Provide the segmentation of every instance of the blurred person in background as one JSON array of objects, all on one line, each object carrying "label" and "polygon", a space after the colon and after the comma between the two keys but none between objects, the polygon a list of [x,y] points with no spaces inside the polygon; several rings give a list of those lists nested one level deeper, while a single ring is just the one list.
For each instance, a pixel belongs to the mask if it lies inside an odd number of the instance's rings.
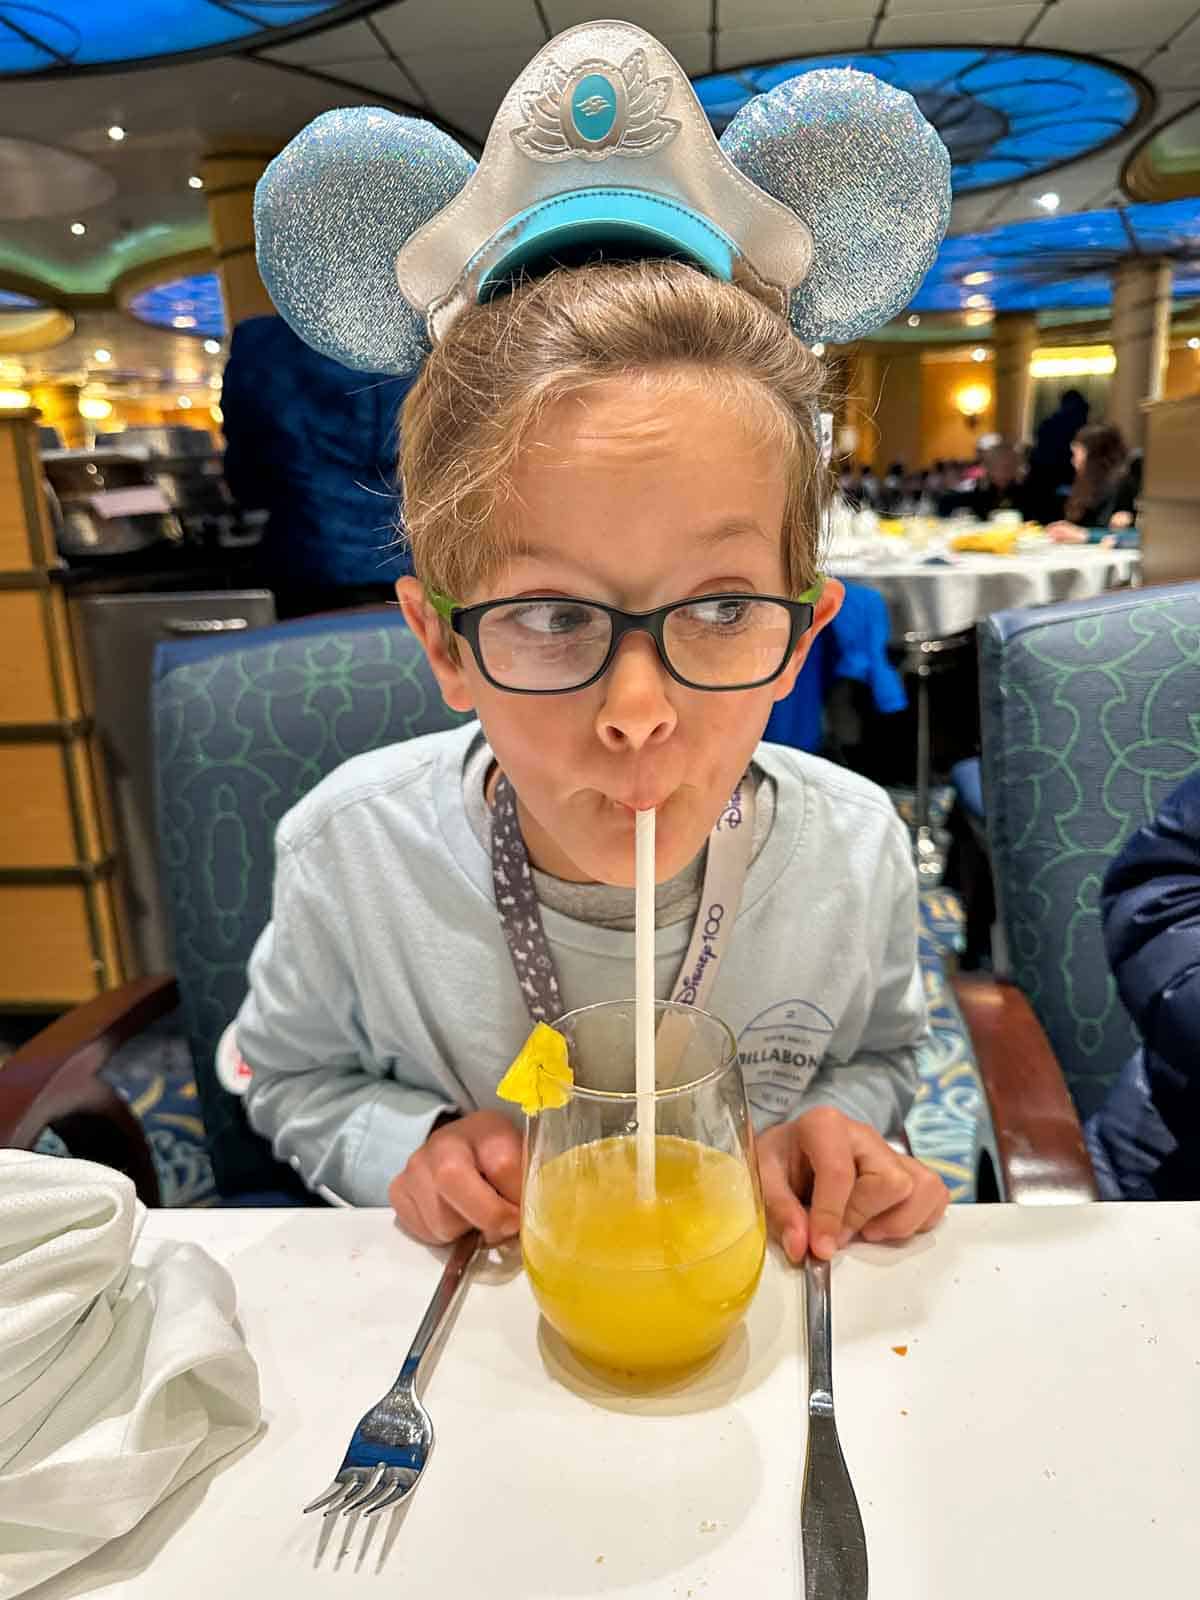
[{"label": "blurred person in background", "polygon": [[1049,536],[1060,543],[1136,544],[1135,519],[1136,480],[1131,472],[1130,456],[1119,429],[1107,424],[1090,424],[1079,431],[1070,448],[1075,477],[1064,510],[1064,517],[1047,528]]},{"label": "blurred person in background", "polygon": [[1059,408],[1039,425],[1034,446],[1031,452],[1027,479],[1028,513],[1031,519],[1047,524],[1061,517],[1064,499],[1072,480],[1072,463],[1071,444],[1089,419],[1089,404],[1079,390],[1070,387],[1061,394]]},{"label": "blurred person in background", "polygon": [[964,511],[983,522],[999,511],[1014,511],[1025,517],[1026,494],[1020,459],[1014,446],[1001,441],[982,451],[981,472],[969,489],[941,496],[939,500],[939,514],[948,515]]},{"label": "blurred person in background", "polygon": [[246,319],[234,328],[221,396],[225,441],[224,473],[231,491],[243,507],[270,512],[259,553],[257,580],[273,591],[280,619],[356,605],[394,603],[394,581],[409,569],[397,545],[398,497],[396,486],[399,408],[411,380],[353,371],[311,349],[278,315]]}]

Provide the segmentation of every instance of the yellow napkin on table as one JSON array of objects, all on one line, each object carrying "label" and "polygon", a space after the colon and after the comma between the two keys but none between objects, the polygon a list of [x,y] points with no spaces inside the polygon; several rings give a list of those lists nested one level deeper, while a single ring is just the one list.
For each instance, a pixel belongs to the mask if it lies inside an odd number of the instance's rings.
[{"label": "yellow napkin on table", "polygon": [[1014,553],[1020,529],[989,529],[964,533],[954,536],[950,541],[950,546],[954,551],[982,553],[1006,556]]}]

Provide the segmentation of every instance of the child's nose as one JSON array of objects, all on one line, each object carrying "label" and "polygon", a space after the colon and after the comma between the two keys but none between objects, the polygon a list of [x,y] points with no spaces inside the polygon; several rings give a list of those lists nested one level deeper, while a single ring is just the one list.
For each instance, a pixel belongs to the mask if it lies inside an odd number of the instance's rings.
[{"label": "child's nose", "polygon": [[638,633],[625,637],[618,649],[612,665],[602,681],[604,697],[597,716],[597,733],[603,743],[613,751],[639,750],[645,746],[662,742],[670,736],[677,723],[677,713],[668,696],[668,685],[672,682],[659,657],[654,641],[646,634]]}]

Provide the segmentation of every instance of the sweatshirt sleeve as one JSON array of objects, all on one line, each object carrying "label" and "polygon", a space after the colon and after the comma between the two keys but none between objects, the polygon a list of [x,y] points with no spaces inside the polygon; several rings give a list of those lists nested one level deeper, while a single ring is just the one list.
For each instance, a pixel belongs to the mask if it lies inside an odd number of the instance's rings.
[{"label": "sweatshirt sleeve", "polygon": [[820,1105],[829,1105],[891,1137],[900,1132],[917,1092],[919,1053],[928,1040],[928,1020],[923,979],[918,956],[918,907],[916,878],[902,825],[897,818],[888,832],[892,890],[885,937],[869,976],[874,982],[874,999],[862,1034],[846,1061],[828,1054],[809,1087],[799,1114]]},{"label": "sweatshirt sleeve", "polygon": [[272,920],[258,940],[249,962],[249,990],[236,1022],[237,1044],[252,1074],[245,1103],[251,1127],[271,1141],[276,1156],[292,1165],[311,1188],[322,1186],[355,1205],[386,1205],[390,1181],[427,1137],[439,1116],[457,1109],[418,1060],[374,1060],[363,1027],[350,951],[339,933],[347,921],[328,884],[282,841],[278,843]]}]

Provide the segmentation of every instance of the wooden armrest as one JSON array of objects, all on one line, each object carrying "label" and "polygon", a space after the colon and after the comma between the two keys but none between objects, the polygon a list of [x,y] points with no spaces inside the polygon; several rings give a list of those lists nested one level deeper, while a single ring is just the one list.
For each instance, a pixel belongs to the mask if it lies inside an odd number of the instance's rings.
[{"label": "wooden armrest", "polygon": [[1022,992],[1012,983],[959,974],[951,982],[972,1043],[982,1084],[991,1110],[1002,1174],[1008,1199],[1025,1204],[1076,1203],[1100,1198],[1079,1119],[1049,1042]]},{"label": "wooden armrest", "polygon": [[175,978],[165,974],[137,979],[72,1009],[29,1040],[0,1066],[0,1146],[30,1149],[45,1128],[53,1128],[75,1154],[127,1172],[145,1205],[158,1206],[160,1196],[155,1168],[139,1122],[115,1090],[97,1075],[122,1045],[179,1004]]}]

